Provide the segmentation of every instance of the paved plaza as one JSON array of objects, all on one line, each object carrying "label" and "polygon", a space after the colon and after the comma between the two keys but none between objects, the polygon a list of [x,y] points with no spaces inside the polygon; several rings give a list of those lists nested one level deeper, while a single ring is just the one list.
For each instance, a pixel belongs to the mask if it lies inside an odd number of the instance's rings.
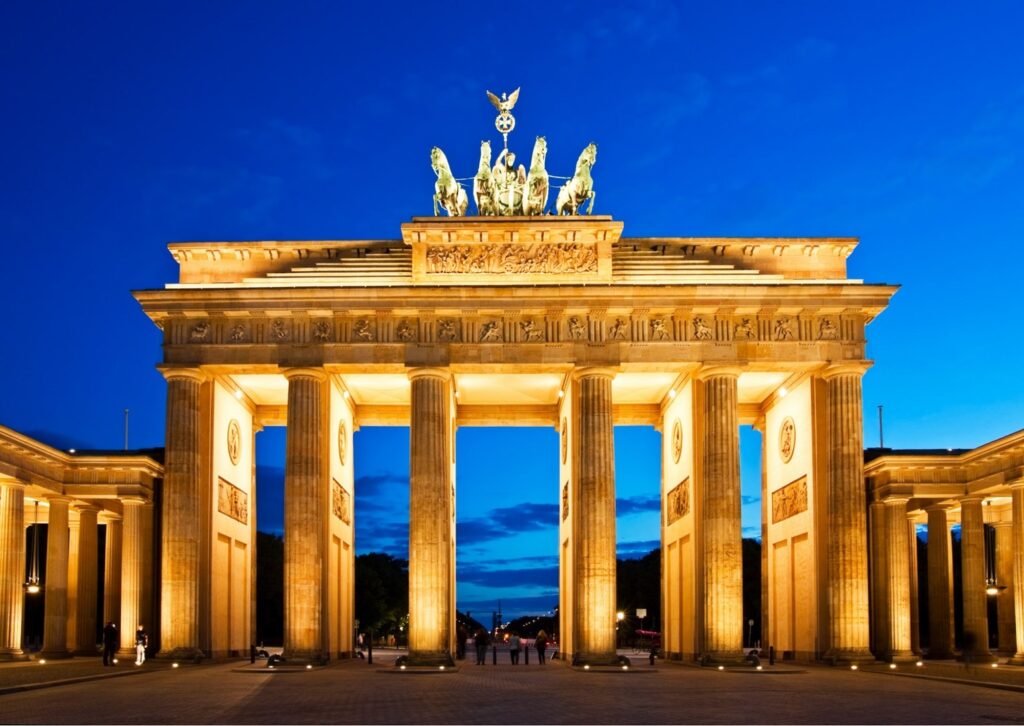
[{"label": "paved plaza", "polygon": [[733,672],[666,665],[624,673],[574,671],[558,663],[543,666],[461,665],[456,673],[397,673],[386,670],[391,658],[380,658],[371,666],[360,660],[306,672],[245,672],[246,662],[171,668],[153,664],[155,670],[133,675],[0,695],[0,723],[694,723],[1022,723],[1022,692],[880,673],[814,666],[801,672],[775,673]]}]

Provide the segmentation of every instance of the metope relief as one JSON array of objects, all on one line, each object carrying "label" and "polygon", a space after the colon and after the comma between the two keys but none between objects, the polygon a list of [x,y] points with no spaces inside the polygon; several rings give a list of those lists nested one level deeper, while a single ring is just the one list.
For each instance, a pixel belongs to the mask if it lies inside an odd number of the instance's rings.
[{"label": "metope relief", "polygon": [[750,318],[744,318],[734,327],[734,338],[748,340],[756,338],[756,332],[753,324]]},{"label": "metope relief", "polygon": [[713,336],[712,329],[707,324],[703,318],[699,317],[693,319],[692,323],[693,329],[693,337],[695,340],[704,341],[712,340]]},{"label": "metope relief", "polygon": [[781,424],[779,432],[779,455],[783,463],[788,463],[792,458],[795,450],[796,438],[796,432],[795,423],[792,417],[786,417]]},{"label": "metope relief", "polygon": [[666,504],[666,520],[668,526],[672,524],[688,514],[690,510],[689,487],[689,477],[687,477],[675,487],[668,492]]},{"label": "metope relief", "polygon": [[312,336],[315,341],[320,342],[326,342],[330,341],[332,332],[330,320],[318,320],[313,323],[312,330]]},{"label": "metope relief", "polygon": [[352,339],[359,342],[372,342],[374,339],[374,333],[370,326],[370,323],[365,319],[360,319],[355,322],[352,331]]},{"label": "metope relief", "polygon": [[794,336],[791,318],[780,318],[776,320],[774,328],[774,336],[777,341],[785,341],[792,340]]},{"label": "metope relief", "polygon": [[671,336],[669,332],[664,319],[658,318],[650,321],[650,339],[653,341],[660,341],[671,340]]},{"label": "metope relief", "polygon": [[525,320],[519,322],[521,337],[521,342],[543,342],[544,338],[543,330],[539,328],[534,320]]},{"label": "metope relief", "polygon": [[240,425],[236,419],[231,419],[227,428],[227,452],[230,460],[233,465],[237,465],[240,459],[242,447]]},{"label": "metope relief", "polygon": [[417,336],[416,329],[410,322],[402,320],[396,329],[396,336],[399,341],[404,342],[411,342],[415,340]]},{"label": "metope relief", "polygon": [[502,331],[500,321],[490,321],[482,324],[479,339],[480,342],[502,342]]},{"label": "metope relief", "polygon": [[347,429],[344,421],[340,420],[338,428],[338,437],[337,442],[338,450],[339,462],[343,467],[346,462],[348,443]]},{"label": "metope relief", "polygon": [[290,332],[284,320],[280,319],[276,319],[272,321],[271,328],[271,338],[275,341],[281,342],[289,340]]},{"label": "metope relief", "polygon": [[617,318],[613,324],[609,327],[608,338],[614,340],[625,340],[628,328],[627,322],[621,318]]},{"label": "metope relief", "polygon": [[595,246],[579,244],[551,244],[454,245],[431,246],[426,249],[427,273],[444,274],[545,274],[598,272],[598,258]]},{"label": "metope relief", "polygon": [[244,525],[248,524],[248,497],[244,491],[222,478],[218,478],[218,511]]},{"label": "metope relief", "polygon": [[438,331],[437,336],[439,341],[455,341],[457,338],[457,330],[456,321],[448,319],[438,320]]},{"label": "metope relief", "polygon": [[586,339],[587,335],[586,327],[583,321],[579,317],[573,316],[568,319],[568,328],[570,340],[581,340]]},{"label": "metope relief", "polygon": [[835,324],[829,318],[824,318],[819,322],[818,340],[837,340],[839,337],[839,331]]},{"label": "metope relief", "polygon": [[807,510],[808,506],[807,495],[807,484],[806,475],[788,484],[772,493],[772,523],[774,524]]},{"label": "metope relief", "polygon": [[201,321],[193,325],[190,331],[190,340],[193,342],[204,342],[209,341],[211,329],[209,322],[205,321]]},{"label": "metope relief", "polygon": [[229,341],[233,343],[240,343],[245,342],[247,335],[246,327],[241,323],[237,323],[232,326],[229,332]]},{"label": "metope relief", "polygon": [[336,480],[332,480],[332,509],[334,516],[346,524],[351,524],[350,505],[350,496],[347,490]]}]

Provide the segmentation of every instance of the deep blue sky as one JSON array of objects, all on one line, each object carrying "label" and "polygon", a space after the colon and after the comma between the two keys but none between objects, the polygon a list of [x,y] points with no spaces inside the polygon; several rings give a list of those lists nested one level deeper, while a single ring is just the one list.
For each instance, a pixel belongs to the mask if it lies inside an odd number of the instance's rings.
[{"label": "deep blue sky", "polygon": [[[3,310],[0,422],[61,446],[118,447],[124,407],[132,409],[132,446],[162,443],[165,388],[156,370],[160,336],[129,295],[131,289],[160,287],[177,273],[164,244],[182,239],[394,238],[402,221],[430,210],[429,148],[442,145],[460,177],[473,173],[480,139],[495,137],[485,92],[523,87],[512,146],[525,158],[534,134],[547,135],[551,173],[567,173],[584,144],[598,141],[597,210],[625,221],[625,235],[854,235],[863,241],[850,260],[851,276],[903,286],[890,308],[869,329],[869,353],[878,363],[865,379],[866,443],[876,444],[875,406],[886,407],[886,444],[903,447],[971,447],[1024,426],[1020,278],[1024,220],[1024,67],[1020,37],[1024,8],[1019,2],[674,3],[654,1],[631,3],[419,3],[85,3],[5,2],[0,9],[0,304]],[[509,610],[553,605],[557,476],[554,431],[466,430],[459,432],[460,606],[483,611],[500,595]],[[356,435],[358,548],[402,552],[406,463],[379,454],[407,448],[407,431],[367,429]],[[617,433],[621,542],[656,541],[657,433],[625,428]],[[283,436],[272,430],[260,435],[261,522],[270,527]],[[495,477],[476,455],[524,446],[551,455]],[[756,439],[744,436],[745,493],[757,495]],[[749,504],[745,526],[757,527],[757,504]]]}]

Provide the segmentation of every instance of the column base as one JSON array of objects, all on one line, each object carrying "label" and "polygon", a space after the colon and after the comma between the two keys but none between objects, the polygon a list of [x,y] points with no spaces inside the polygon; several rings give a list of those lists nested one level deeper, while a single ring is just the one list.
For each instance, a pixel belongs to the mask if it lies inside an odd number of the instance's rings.
[{"label": "column base", "polygon": [[[196,648],[186,648],[182,647],[173,649],[168,651],[161,651],[155,657],[159,659],[166,660],[189,661],[197,663],[208,656],[200,649]],[[134,657],[134,651],[130,654]]]},{"label": "column base", "polygon": [[450,653],[446,651],[437,652],[425,651],[410,651],[404,663],[409,666],[419,667],[423,666],[434,667],[444,666],[449,667],[456,665]]},{"label": "column base", "polygon": [[1017,653],[1012,657],[1008,659],[1007,664],[1015,666],[1024,666],[1024,653]]},{"label": "column base", "polygon": [[968,654],[962,651],[956,655],[956,661],[966,662],[968,660],[972,663],[993,663],[998,661],[998,656],[987,650],[981,651],[974,651]]},{"label": "column base", "polygon": [[66,659],[72,658],[73,654],[69,651],[65,650],[57,651],[44,651],[39,652],[38,657],[51,660]]},{"label": "column base", "polygon": [[9,650],[0,650],[0,661],[23,661],[28,660],[28,655],[20,649],[11,649]]},{"label": "column base", "polygon": [[894,664],[901,664],[916,663],[920,658],[911,651],[904,651],[891,654],[887,661]]},{"label": "column base", "polygon": [[840,650],[833,650],[826,653],[821,659],[822,661],[832,665],[851,665],[878,662],[873,653],[868,648],[862,649]]}]

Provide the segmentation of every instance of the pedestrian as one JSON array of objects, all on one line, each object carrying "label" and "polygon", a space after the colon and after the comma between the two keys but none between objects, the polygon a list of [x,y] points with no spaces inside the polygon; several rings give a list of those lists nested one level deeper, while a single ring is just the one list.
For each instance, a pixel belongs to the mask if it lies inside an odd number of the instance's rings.
[{"label": "pedestrian", "polygon": [[116,625],[113,621],[109,621],[103,629],[102,633],[103,651],[103,666],[115,666],[115,655],[118,643],[118,633]]},{"label": "pedestrian", "polygon": [[144,629],[144,625],[140,623],[137,627],[135,635],[135,644],[137,657],[135,664],[140,667],[145,662],[146,656],[146,648],[148,645],[148,635]]},{"label": "pedestrian", "polygon": [[470,636],[465,626],[460,624],[457,629],[456,654],[456,660],[464,660],[466,652],[466,642]]},{"label": "pedestrian", "polygon": [[486,654],[488,642],[488,633],[482,628],[480,628],[475,636],[474,641],[476,650],[477,660],[476,665],[485,665]]},{"label": "pedestrian", "polygon": [[548,641],[546,632],[542,629],[538,633],[535,643],[535,645],[538,655],[538,660],[541,665],[545,664],[545,652]]},{"label": "pedestrian", "polygon": [[516,632],[512,632],[508,641],[511,663],[513,665],[518,664],[521,647],[521,638]]}]

